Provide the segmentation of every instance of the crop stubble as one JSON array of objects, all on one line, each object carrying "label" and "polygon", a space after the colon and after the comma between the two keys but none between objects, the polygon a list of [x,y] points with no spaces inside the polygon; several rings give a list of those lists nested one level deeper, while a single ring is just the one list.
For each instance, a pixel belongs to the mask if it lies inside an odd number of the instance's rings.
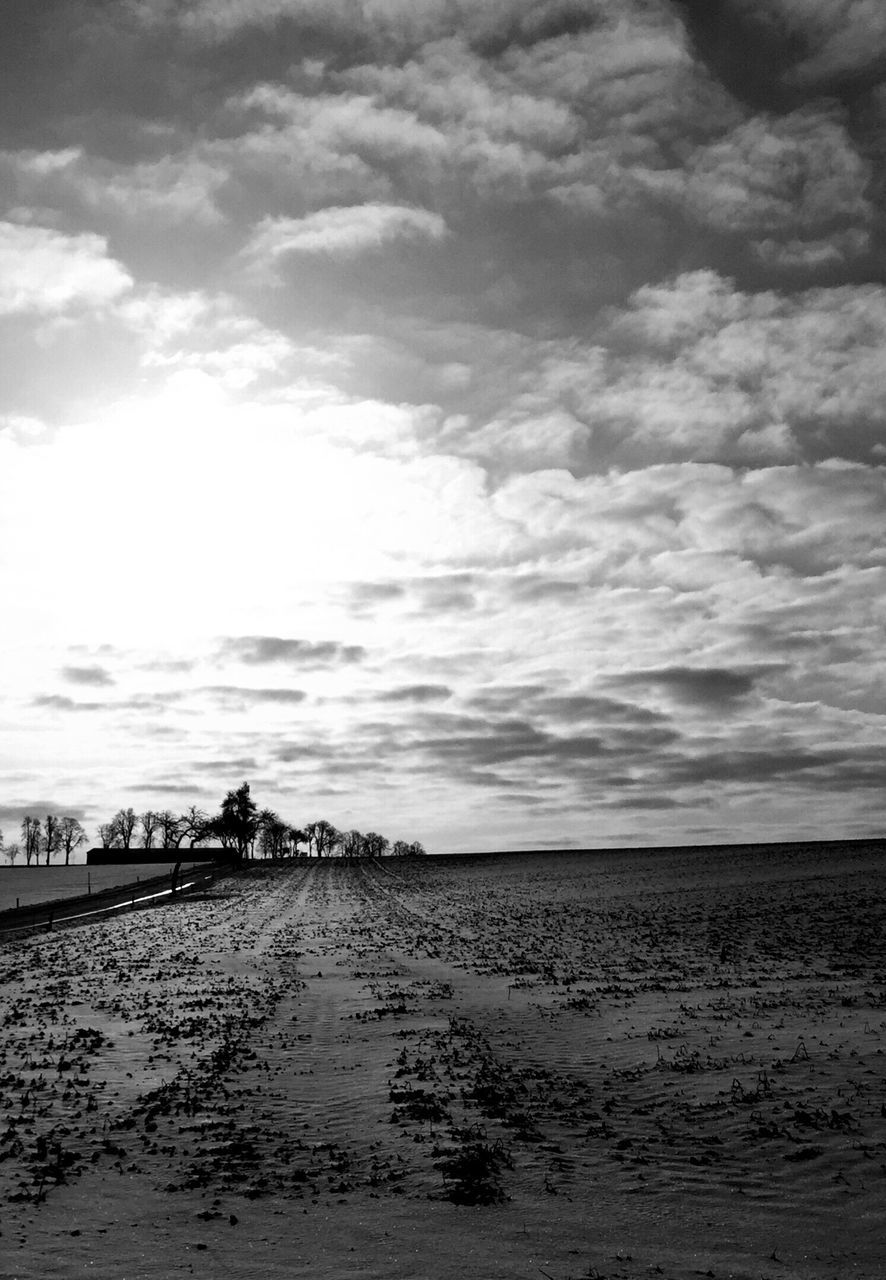
[{"label": "crop stubble", "polygon": [[530,1276],[789,1277],[880,1277],[886,1257],[886,940],[882,857],[876,849],[788,850],[542,855],[255,867],[196,900],[9,944],[0,949],[2,1241],[12,1276],[69,1276],[100,1267],[110,1274]]}]

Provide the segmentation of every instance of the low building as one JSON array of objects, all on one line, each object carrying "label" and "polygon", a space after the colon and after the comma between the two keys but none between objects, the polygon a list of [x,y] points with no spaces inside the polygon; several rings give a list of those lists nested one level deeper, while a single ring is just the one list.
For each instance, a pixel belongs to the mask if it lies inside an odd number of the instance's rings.
[{"label": "low building", "polygon": [[204,845],[178,848],[127,848],[103,847],[88,849],[86,856],[87,865],[168,864],[177,862],[204,863],[231,863],[239,861],[237,851],[219,846]]}]

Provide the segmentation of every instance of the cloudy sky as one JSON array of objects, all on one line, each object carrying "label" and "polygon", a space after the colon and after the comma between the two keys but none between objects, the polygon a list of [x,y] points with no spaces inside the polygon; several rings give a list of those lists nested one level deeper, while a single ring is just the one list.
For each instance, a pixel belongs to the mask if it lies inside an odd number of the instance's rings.
[{"label": "cloudy sky", "polygon": [[318,818],[424,842],[429,851],[817,838],[881,834],[884,815],[884,620],[886,9],[879,0],[35,0],[5,0],[0,73],[0,646],[0,823],[9,842],[24,811],[77,813],[93,833],[118,808],[215,807],[226,790],[248,779],[257,800],[296,824]]}]

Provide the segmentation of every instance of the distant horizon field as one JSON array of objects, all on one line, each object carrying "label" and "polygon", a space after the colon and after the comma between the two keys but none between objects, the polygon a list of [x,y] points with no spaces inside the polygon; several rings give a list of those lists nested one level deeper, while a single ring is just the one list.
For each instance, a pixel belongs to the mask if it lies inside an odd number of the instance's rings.
[{"label": "distant horizon field", "polygon": [[[46,866],[7,866],[0,868],[0,911],[34,905],[44,902],[73,898],[90,893],[132,884],[171,872],[175,865],[175,859],[165,863],[136,863],[102,866],[88,866],[84,863]],[[187,867],[201,863],[199,858],[182,859],[182,866]]]},{"label": "distant horizon field", "polygon": [[[698,856],[709,862],[719,855],[731,860],[739,850],[749,855],[784,854],[806,857],[817,854],[824,863],[830,854],[853,852],[864,855],[878,850],[886,854],[886,838],[854,838],[845,840],[793,841],[698,845],[629,846],[616,848],[582,848],[508,849],[489,851],[471,851],[427,855],[432,862],[470,863],[502,859],[534,858],[551,859],[579,857],[605,860],[611,857],[651,858]],[[168,862],[125,863],[106,865],[88,865],[84,863],[0,866],[0,911],[74,897],[131,884],[170,873],[178,860],[172,857]],[[180,858],[183,868],[201,863],[198,847],[180,851],[191,856]],[[251,859],[251,865],[270,866],[274,860]],[[279,860],[288,863],[318,862],[316,858]],[[395,865],[400,860],[391,858],[385,861]],[[335,856],[320,861],[339,861]]]}]

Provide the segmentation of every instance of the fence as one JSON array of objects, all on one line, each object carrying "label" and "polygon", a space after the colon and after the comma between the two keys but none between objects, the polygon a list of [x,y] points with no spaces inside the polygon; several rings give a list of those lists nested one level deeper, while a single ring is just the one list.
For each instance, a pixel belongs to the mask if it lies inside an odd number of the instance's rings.
[{"label": "fence", "polygon": [[193,866],[186,871],[175,871],[127,885],[116,886],[94,893],[39,903],[0,912],[0,937],[41,928],[51,929],[58,925],[83,923],[119,911],[132,910],[142,906],[156,905],[209,886],[221,875],[230,874],[230,868],[213,864]]}]

